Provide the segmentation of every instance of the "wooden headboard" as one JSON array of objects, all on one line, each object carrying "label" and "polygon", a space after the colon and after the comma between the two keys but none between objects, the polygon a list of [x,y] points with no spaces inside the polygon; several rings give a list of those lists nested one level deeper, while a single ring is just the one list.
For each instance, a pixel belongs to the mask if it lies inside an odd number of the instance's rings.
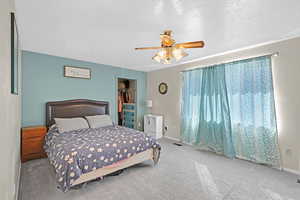
[{"label": "wooden headboard", "polygon": [[99,101],[83,99],[78,99],[74,100],[56,101],[46,103],[46,123],[47,127],[49,127],[53,124],[55,123],[54,118],[65,118],[82,117],[87,116],[98,115],[109,114],[109,103],[104,101]]}]

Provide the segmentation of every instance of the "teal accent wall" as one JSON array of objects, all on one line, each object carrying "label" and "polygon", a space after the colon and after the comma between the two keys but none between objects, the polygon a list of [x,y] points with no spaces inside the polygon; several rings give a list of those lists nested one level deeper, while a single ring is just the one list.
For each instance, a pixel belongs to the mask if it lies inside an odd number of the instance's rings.
[{"label": "teal accent wall", "polygon": [[[49,101],[55,101],[75,99],[88,99],[104,101],[109,101],[110,105],[110,113],[115,123],[117,119],[117,79],[118,77],[138,80],[137,81],[137,114],[138,122],[142,122],[143,116],[145,112],[146,90],[147,76],[145,72],[131,70],[107,65],[99,64],[60,57],[26,51],[22,51],[22,126],[41,125],[45,124],[45,104]],[[63,70],[65,65],[91,68],[91,80],[74,78],[68,78],[63,76]]]}]

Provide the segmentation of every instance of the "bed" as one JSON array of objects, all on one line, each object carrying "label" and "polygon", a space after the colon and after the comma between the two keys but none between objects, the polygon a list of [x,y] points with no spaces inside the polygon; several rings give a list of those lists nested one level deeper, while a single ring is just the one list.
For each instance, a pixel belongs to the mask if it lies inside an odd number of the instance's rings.
[{"label": "bed", "polygon": [[147,160],[153,160],[155,165],[158,162],[160,153],[160,146],[154,138],[148,136],[142,132],[132,129],[115,125],[98,128],[87,128],[59,133],[55,123],[54,118],[69,118],[90,116],[101,115],[105,115],[109,114],[109,102],[79,99],[81,100],[73,100],[49,102],[46,105],[46,124],[49,130],[45,138],[45,143],[44,148],[50,162],[55,169],[57,181],[60,189],[63,191],[67,191],[72,187],[104,176]]}]

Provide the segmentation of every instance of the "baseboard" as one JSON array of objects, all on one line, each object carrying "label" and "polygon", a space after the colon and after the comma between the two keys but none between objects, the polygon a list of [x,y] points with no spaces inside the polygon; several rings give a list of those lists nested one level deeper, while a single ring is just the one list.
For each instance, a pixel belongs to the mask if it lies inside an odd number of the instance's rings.
[{"label": "baseboard", "polygon": [[[300,176],[300,171],[287,168],[281,168],[281,170],[287,172]],[[181,142],[180,139],[171,137],[169,136],[163,136],[164,138],[172,140],[179,142]],[[187,143],[182,142],[182,143],[188,145],[192,145]]]},{"label": "baseboard", "polygon": [[[285,171],[286,172],[287,172],[300,176],[300,171],[287,168],[282,168],[281,170]],[[168,136],[164,135],[166,136],[163,136],[164,138],[172,140],[179,142],[181,142],[180,139]],[[182,142],[182,143],[188,145],[192,145],[187,143]]]},{"label": "baseboard", "polygon": [[300,176],[300,171],[287,168],[283,168],[283,172],[284,171],[295,174],[299,176]]},{"label": "baseboard", "polygon": [[180,142],[180,139],[167,136],[162,136],[165,138],[179,142]]}]

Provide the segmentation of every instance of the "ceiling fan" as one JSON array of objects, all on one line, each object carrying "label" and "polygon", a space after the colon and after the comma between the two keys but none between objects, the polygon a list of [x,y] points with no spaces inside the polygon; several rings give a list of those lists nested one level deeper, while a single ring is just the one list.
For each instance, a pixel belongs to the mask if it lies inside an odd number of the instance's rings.
[{"label": "ceiling fan", "polygon": [[162,34],[160,34],[161,43],[161,47],[149,47],[135,48],[135,50],[148,50],[159,49],[160,51],[153,56],[152,59],[155,60],[160,63],[165,64],[170,64],[172,59],[175,58],[176,61],[178,61],[182,58],[188,55],[188,54],[183,51],[183,49],[192,48],[203,48],[204,46],[204,41],[198,41],[182,43],[176,43],[174,39],[172,39],[172,32],[171,30],[167,30]]}]

